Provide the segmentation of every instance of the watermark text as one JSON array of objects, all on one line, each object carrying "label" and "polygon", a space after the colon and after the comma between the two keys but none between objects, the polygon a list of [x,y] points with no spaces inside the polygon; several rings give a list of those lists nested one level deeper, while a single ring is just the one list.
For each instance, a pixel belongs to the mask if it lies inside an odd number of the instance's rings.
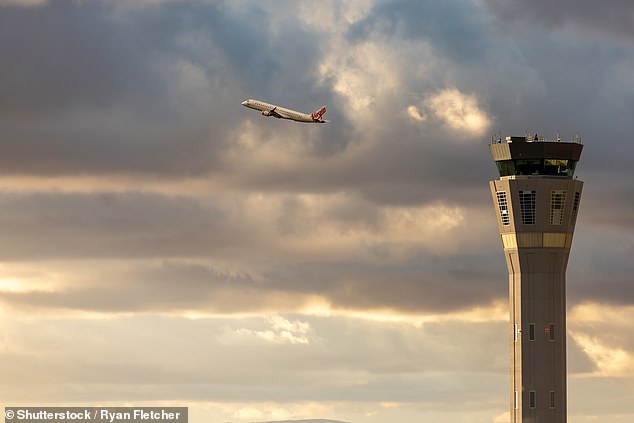
[{"label": "watermark text", "polygon": [[5,423],[26,423],[67,422],[77,423],[82,422],[109,423],[188,423],[188,407],[182,407],[5,407]]}]

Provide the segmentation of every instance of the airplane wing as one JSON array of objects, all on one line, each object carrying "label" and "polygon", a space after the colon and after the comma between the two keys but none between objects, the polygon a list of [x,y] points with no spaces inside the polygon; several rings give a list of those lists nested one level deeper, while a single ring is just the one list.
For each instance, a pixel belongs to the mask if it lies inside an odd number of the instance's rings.
[{"label": "airplane wing", "polygon": [[270,110],[266,110],[262,111],[262,115],[267,116],[272,116],[278,118],[278,119],[283,117],[278,113],[276,112],[277,106],[275,106]]}]

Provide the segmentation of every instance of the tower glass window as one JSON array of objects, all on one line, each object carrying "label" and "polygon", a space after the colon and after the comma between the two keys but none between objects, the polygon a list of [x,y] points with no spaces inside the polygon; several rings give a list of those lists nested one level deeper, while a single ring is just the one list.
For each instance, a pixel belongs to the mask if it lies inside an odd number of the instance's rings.
[{"label": "tower glass window", "polygon": [[575,219],[576,218],[580,202],[580,192],[575,192],[575,195],[573,204],[572,213],[573,219]]},{"label": "tower glass window", "polygon": [[574,174],[577,161],[564,159],[516,159],[512,160],[500,160],[495,162],[501,177],[517,175],[533,175],[556,176],[562,176],[571,178]]},{"label": "tower glass window", "polygon": [[549,399],[550,404],[550,408],[555,408],[555,391],[550,391]]},{"label": "tower glass window", "polygon": [[552,190],[551,193],[550,216],[550,225],[561,225],[563,221],[564,210],[566,197],[566,190]]},{"label": "tower glass window", "polygon": [[574,173],[576,162],[572,160],[550,159],[544,159],[543,175],[562,176],[572,177]]},{"label": "tower glass window", "polygon": [[510,219],[508,207],[507,196],[505,191],[497,191],[496,195],[500,213],[501,220],[503,225],[510,225]]},{"label": "tower glass window", "polygon": [[536,408],[536,391],[530,391],[529,394],[529,408]]},{"label": "tower glass window", "polygon": [[536,196],[536,191],[528,191],[524,190],[519,192],[520,206],[523,224],[535,224],[535,218]]}]

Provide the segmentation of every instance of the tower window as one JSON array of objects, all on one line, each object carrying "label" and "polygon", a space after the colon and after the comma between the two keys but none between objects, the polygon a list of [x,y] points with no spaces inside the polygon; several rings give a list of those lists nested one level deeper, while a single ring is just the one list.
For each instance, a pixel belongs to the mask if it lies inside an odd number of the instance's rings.
[{"label": "tower window", "polygon": [[550,391],[549,398],[550,408],[555,408],[555,391]]},{"label": "tower window", "polygon": [[530,323],[529,326],[529,339],[530,341],[534,341],[535,339],[535,325],[534,323]]},{"label": "tower window", "polygon": [[500,213],[501,220],[503,225],[510,225],[510,219],[508,207],[507,196],[505,191],[497,191],[496,195]]},{"label": "tower window", "polygon": [[574,160],[550,159],[516,159],[514,160],[506,160],[496,161],[497,168],[501,177],[516,175],[538,175],[561,176],[571,178],[574,174],[576,163]]},{"label": "tower window", "polygon": [[572,218],[575,219],[577,215],[580,202],[580,192],[575,192],[575,194],[572,211]]},{"label": "tower window", "polygon": [[529,408],[533,408],[532,409],[536,408],[536,391],[530,391],[529,394]]},{"label": "tower window", "polygon": [[555,325],[551,323],[546,329],[547,329],[548,333],[548,337],[550,341],[554,341],[555,339]]},{"label": "tower window", "polygon": [[536,191],[519,191],[520,207],[521,208],[522,222],[524,224],[535,224],[535,218],[536,196]]},{"label": "tower window", "polygon": [[551,193],[550,220],[550,225],[561,225],[563,221],[564,210],[566,197],[566,190],[552,190]]}]

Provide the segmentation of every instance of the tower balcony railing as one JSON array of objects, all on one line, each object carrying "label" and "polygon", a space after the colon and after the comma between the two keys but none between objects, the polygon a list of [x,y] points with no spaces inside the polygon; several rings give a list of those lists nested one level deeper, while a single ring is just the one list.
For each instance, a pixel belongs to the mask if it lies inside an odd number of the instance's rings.
[{"label": "tower balcony railing", "polygon": [[581,144],[581,136],[577,133],[568,140],[563,139],[558,132],[555,138],[551,138],[547,137],[543,134],[539,135],[538,133],[531,135],[527,132],[525,136],[506,136],[504,140],[501,136],[491,136],[491,140],[490,144],[502,143],[503,141],[507,143],[520,142],[530,142],[528,143],[537,142],[544,143],[548,142],[555,143],[574,143]]}]

